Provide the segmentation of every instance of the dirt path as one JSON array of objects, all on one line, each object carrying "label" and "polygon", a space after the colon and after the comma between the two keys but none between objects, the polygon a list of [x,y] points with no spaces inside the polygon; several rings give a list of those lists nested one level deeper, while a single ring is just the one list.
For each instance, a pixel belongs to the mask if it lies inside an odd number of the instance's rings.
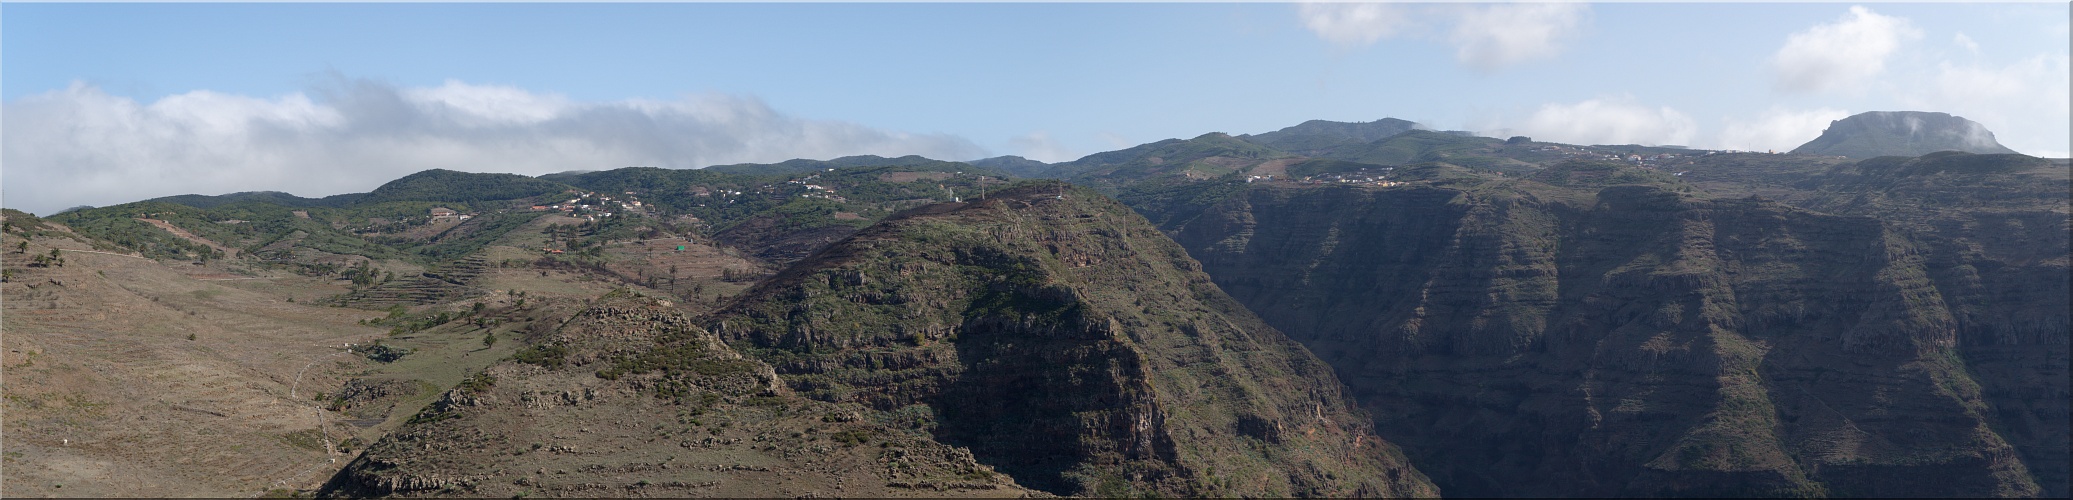
[{"label": "dirt path", "polygon": [[204,245],[223,253],[229,258],[236,258],[239,253],[238,249],[223,246],[215,242],[194,235],[164,220],[141,218],[137,218],[137,220],[152,224],[174,235],[198,244]]},{"label": "dirt path", "polygon": [[110,255],[150,260],[149,258],[137,255],[90,250],[64,249],[63,248],[62,252],[92,253],[95,254]]},{"label": "dirt path", "polygon": [[291,482],[307,476],[313,471],[323,468],[335,466],[337,462],[337,450],[325,424],[324,415],[325,410],[320,402],[303,400],[298,397],[299,384],[308,370],[316,365],[339,355],[352,353],[349,342],[341,351],[322,356],[306,364],[296,375],[290,387],[289,398],[290,404],[307,404],[314,414],[316,427],[324,444],[327,460],[310,466],[273,482],[275,488],[288,488],[296,484]]}]

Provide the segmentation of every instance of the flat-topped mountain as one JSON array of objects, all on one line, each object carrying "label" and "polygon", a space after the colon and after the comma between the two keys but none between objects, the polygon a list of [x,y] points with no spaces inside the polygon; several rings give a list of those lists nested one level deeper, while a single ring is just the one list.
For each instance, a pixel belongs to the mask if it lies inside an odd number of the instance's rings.
[{"label": "flat-topped mountain", "polygon": [[1798,154],[1835,155],[1861,159],[1882,156],[1917,156],[1940,151],[1958,151],[1974,153],[2016,153],[1996,142],[1992,132],[1979,123],[1942,112],[1886,111],[1861,113],[1834,122],[1817,138],[1791,151]]}]

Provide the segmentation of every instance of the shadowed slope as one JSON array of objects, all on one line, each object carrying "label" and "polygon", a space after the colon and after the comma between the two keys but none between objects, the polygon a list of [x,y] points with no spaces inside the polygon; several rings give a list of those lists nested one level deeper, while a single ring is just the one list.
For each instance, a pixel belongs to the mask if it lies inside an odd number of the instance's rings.
[{"label": "shadowed slope", "polygon": [[1372,436],[1365,418],[1349,408],[1328,368],[1219,291],[1184,252],[1126,207],[1090,191],[1044,182],[995,192],[982,201],[931,206],[898,215],[835,244],[753,289],[711,321],[711,328],[747,353],[771,363],[790,387],[819,400],[858,403],[885,411],[934,414],[938,439],[971,448],[979,460],[1015,477],[1020,484],[1060,494],[1264,495],[1407,496],[1437,493],[1390,445]]}]

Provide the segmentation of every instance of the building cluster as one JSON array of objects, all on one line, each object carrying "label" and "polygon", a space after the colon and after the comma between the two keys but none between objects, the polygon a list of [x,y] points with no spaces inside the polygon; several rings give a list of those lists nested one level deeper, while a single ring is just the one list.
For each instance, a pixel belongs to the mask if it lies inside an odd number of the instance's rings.
[{"label": "building cluster", "polygon": [[1554,153],[1570,158],[1590,159],[1623,163],[1650,168],[1676,164],[1688,164],[1691,157],[1717,154],[1720,152],[1712,151],[1701,154],[1662,153],[1652,154],[1609,152],[1604,149],[1588,146],[1545,145],[1533,148],[1535,152]]},{"label": "building cluster", "polygon": [[648,207],[634,196],[634,192],[627,191],[617,198],[611,195],[603,195],[593,192],[578,192],[570,191],[577,196],[562,202],[548,205],[535,205],[530,208],[534,211],[558,211],[571,216],[579,216],[591,221],[601,218],[619,215],[645,213]]},{"label": "building cluster", "polygon": [[[1384,187],[1398,186],[1408,184],[1404,182],[1385,179],[1387,175],[1393,171],[1395,167],[1383,167],[1376,171],[1372,172],[1364,168],[1356,171],[1327,173],[1290,179],[1288,180],[1300,184],[1342,184]],[[1261,177],[1261,181],[1276,181],[1277,176],[1269,175],[1253,177]]]},{"label": "building cluster", "polygon": [[1690,163],[1690,161],[1684,159],[1685,155],[1664,153],[1650,155],[1634,154],[1620,155],[1616,154],[1608,155],[1610,160],[1628,163],[1634,165],[1652,168],[1679,162]]},{"label": "building cluster", "polygon": [[1350,172],[1327,173],[1310,176],[1294,177],[1273,174],[1249,175],[1246,179],[1246,183],[1263,182],[1287,182],[1299,184],[1342,184],[1387,187],[1406,185],[1406,182],[1388,180],[1384,177],[1395,169],[1393,167],[1382,167],[1379,172],[1371,172],[1367,169]]},{"label": "building cluster", "polygon": [[462,214],[454,210],[443,207],[436,207],[429,210],[430,222],[459,222],[469,220],[475,216],[471,214]]},{"label": "building cluster", "polygon": [[840,202],[846,201],[845,197],[839,196],[833,188],[812,183],[820,175],[816,174],[800,179],[789,180],[785,183],[803,188],[805,192],[799,193],[799,197],[810,198],[820,198]]}]

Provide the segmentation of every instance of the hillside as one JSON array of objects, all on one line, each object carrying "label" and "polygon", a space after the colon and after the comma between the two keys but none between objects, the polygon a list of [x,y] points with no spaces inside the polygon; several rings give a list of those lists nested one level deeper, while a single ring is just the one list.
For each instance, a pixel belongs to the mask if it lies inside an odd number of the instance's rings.
[{"label": "hillside", "polygon": [[996,169],[1016,177],[1029,178],[1039,178],[1048,177],[1053,165],[1045,162],[1024,158],[1020,156],[1010,155],[969,161],[969,164],[980,167]]},{"label": "hillside", "polygon": [[469,173],[438,169],[433,169],[412,174],[384,184],[353,202],[359,205],[392,201],[417,201],[456,202],[517,199],[562,192],[570,187],[558,183],[512,174]]},{"label": "hillside", "polygon": [[[409,406],[419,386],[447,386],[461,381],[460,371],[479,368],[518,346],[469,354],[486,332],[503,333],[524,323],[525,314],[509,315],[505,328],[462,328],[457,324],[405,335],[385,335],[385,313],[318,305],[314,299],[348,290],[334,279],[268,271],[229,261],[166,264],[139,256],[94,250],[96,241],[57,224],[43,223],[13,211],[8,216],[4,279],[0,279],[5,334],[6,496],[156,497],[163,496],[245,497],[312,487],[330,475],[357,445],[381,436],[390,406],[369,407],[350,412],[326,410],[326,398],[359,380],[386,380],[392,390],[382,404]],[[369,358],[366,346],[383,343],[410,355],[384,361]],[[56,264],[26,256],[58,255]],[[386,318],[417,317],[398,309]]]},{"label": "hillside", "polygon": [[2011,154],[2016,152],[1999,144],[1992,133],[1979,123],[1945,113],[1909,111],[1864,112],[1834,122],[1818,137],[1792,150],[1796,154],[1831,155],[1860,159],[1882,156],[1917,156],[1942,151],[1955,151],[1992,154]]},{"label": "hillside", "polygon": [[[1386,437],[1397,444],[1446,491],[1474,496],[1567,495],[1597,496],[1738,495],[1936,496],[2057,495],[2065,489],[2064,428],[2066,382],[2066,209],[2064,173],[2025,157],[1930,157],[1900,165],[1863,163],[1841,167],[1802,189],[1806,205],[1843,214],[1831,215],[1753,198],[1714,198],[1662,173],[1616,165],[1567,164],[1518,181],[1460,169],[1438,177],[1405,175],[1406,185],[1384,188],[1257,183],[1224,196],[1198,215],[1173,218],[1166,227],[1232,296],[1333,364]],[[1868,200],[1885,200],[1929,213],[1896,215]],[[2042,230],[2028,233],[1984,229],[2016,225]]]},{"label": "hillside", "polygon": [[170,203],[199,208],[214,208],[228,204],[250,202],[271,204],[281,206],[316,206],[335,207],[349,204],[366,195],[362,193],[334,195],[321,198],[305,198],[282,192],[272,191],[244,192],[213,196],[193,194],[172,196],[151,199],[144,201]]},{"label": "hillside", "polygon": [[[1025,492],[1010,479],[974,462],[969,453],[940,444],[868,410],[800,398],[781,387],[768,366],[740,356],[668,302],[622,290],[604,295],[554,329],[532,333],[525,341],[532,347],[472,375],[373,445],[324,485],[322,496],[699,496],[750,497],[815,495],[1013,497]],[[638,355],[659,343],[683,371],[634,374],[614,362]]]},{"label": "hillside", "polygon": [[1414,122],[1392,118],[1386,118],[1372,122],[1349,123],[1320,120],[1310,120],[1297,125],[1262,134],[1239,136],[1243,140],[1264,146],[1294,153],[1313,156],[1336,147],[1357,144],[1365,144],[1421,128]]},{"label": "hillside", "polygon": [[1517,173],[1532,170],[1533,164],[1507,158],[1504,142],[1497,139],[1423,130],[1413,130],[1368,143],[1342,145],[1319,153],[1319,157],[1364,163],[1386,165],[1400,165],[1422,162],[1447,162],[1460,165],[1512,173]]},{"label": "hillside", "polygon": [[952,163],[914,155],[890,158],[873,155],[857,155],[824,160],[795,159],[771,164],[744,164],[718,165],[700,169],[717,173],[753,175],[796,175],[841,168],[916,165],[930,165]]},{"label": "hillside", "polygon": [[984,201],[934,205],[898,214],[827,248],[747,291],[726,308],[699,319],[663,300],[627,290],[605,295],[556,328],[529,328],[518,353],[473,375],[376,443],[326,484],[324,495],[474,496],[563,495],[763,496],[771,495],[1008,496],[1049,493],[1198,495],[1424,496],[1436,491],[1351,407],[1327,367],[1217,291],[1184,253],[1127,208],[1086,190],[1039,183],[990,193]]},{"label": "hillside", "polygon": [[1127,208],[1090,191],[1040,182],[991,193],[984,201],[936,205],[894,216],[781,272],[706,321],[712,330],[751,357],[767,361],[790,388],[814,399],[886,412],[932,414],[933,435],[944,443],[970,448],[977,460],[1033,488],[1057,494],[1223,496],[1384,496],[1431,495],[1435,490],[1385,442],[1371,436],[1366,420],[1349,407],[1329,369],[1217,290],[1188,256]]},{"label": "hillside", "polygon": [[1189,140],[1169,139],[1116,151],[1092,154],[1075,161],[1053,165],[1052,173],[1074,183],[1088,186],[1107,193],[1115,193],[1125,189],[1146,189],[1206,180],[1249,171],[1275,160],[1296,161],[1299,157],[1291,153],[1255,144],[1221,133],[1208,133]]}]

